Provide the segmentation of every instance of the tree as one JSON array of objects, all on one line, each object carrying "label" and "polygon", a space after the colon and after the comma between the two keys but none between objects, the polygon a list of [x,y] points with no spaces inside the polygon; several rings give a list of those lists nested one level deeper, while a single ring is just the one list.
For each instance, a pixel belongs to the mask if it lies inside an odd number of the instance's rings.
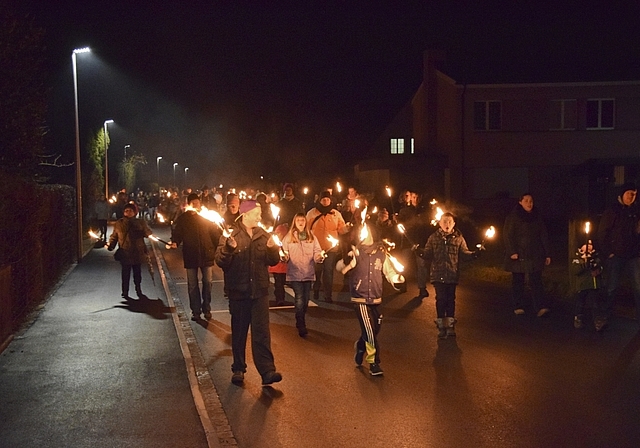
[{"label": "tree", "polygon": [[120,164],[120,169],[121,177],[120,182],[124,187],[127,191],[133,191],[134,187],[136,183],[136,167],[140,165],[146,165],[147,161],[144,155],[139,154],[135,154],[122,161]]},{"label": "tree", "polygon": [[33,177],[37,174],[39,161],[44,152],[44,140],[47,90],[45,86],[44,30],[37,28],[29,17],[17,17],[8,4],[0,8],[0,86],[0,169],[15,172],[22,176]]},{"label": "tree", "polygon": [[110,144],[110,140],[108,132],[105,133],[104,128],[102,128],[91,137],[88,145],[89,159],[88,163],[91,165],[87,171],[89,172],[89,177],[87,185],[85,188],[88,193],[96,199],[100,197],[104,196],[105,186],[104,170],[105,150],[108,150]]}]

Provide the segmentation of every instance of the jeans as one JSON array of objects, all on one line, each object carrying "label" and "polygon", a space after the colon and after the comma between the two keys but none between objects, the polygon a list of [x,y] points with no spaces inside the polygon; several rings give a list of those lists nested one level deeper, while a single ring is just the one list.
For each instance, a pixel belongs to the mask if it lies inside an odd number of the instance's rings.
[{"label": "jeans", "polygon": [[261,376],[276,370],[270,344],[269,311],[268,295],[254,300],[249,297],[229,300],[229,308],[231,316],[232,350],[233,358],[232,371],[246,372],[246,345],[249,327],[251,327],[251,347],[254,363]]},{"label": "jeans", "polygon": [[436,292],[436,306],[437,318],[451,317],[455,317],[455,301],[456,297],[455,293],[457,284],[451,283],[434,282],[433,285]]},{"label": "jeans", "polygon": [[[193,314],[198,315],[202,312],[207,313],[211,311],[211,295],[213,280],[213,266],[205,266],[198,268],[187,268],[187,282],[190,307]],[[198,274],[199,269],[202,274],[202,293],[200,292]]]},{"label": "jeans", "polygon": [[608,318],[612,313],[615,296],[619,286],[621,276],[626,268],[630,277],[636,308],[637,317],[640,309],[640,258],[625,259],[614,255],[614,256],[605,260],[603,275],[605,280],[606,292],[603,296],[603,300],[598,308],[598,312],[599,316]]},{"label": "jeans", "polygon": [[285,302],[285,293],[286,273],[273,273],[274,283],[274,293],[277,303]]},{"label": "jeans", "polygon": [[332,299],[333,281],[333,277],[339,254],[337,251],[330,251],[325,253],[327,256],[323,263],[316,263],[315,268],[316,280],[313,286],[314,292],[320,291],[321,285],[325,295],[325,299]]},{"label": "jeans", "polygon": [[141,272],[141,264],[130,265],[126,264],[122,264],[121,269],[121,282],[122,294],[126,297],[128,295],[131,273],[133,270],[133,276],[136,293],[141,294],[141,283],[142,279]]},{"label": "jeans", "polygon": [[305,317],[309,302],[312,284],[312,281],[291,281],[290,284],[294,292],[295,298],[295,308],[296,328],[306,328]]},{"label": "jeans", "polygon": [[535,310],[539,310],[543,308],[549,308],[544,293],[544,289],[542,281],[542,271],[535,271],[527,274],[512,272],[513,307],[515,309],[524,309],[525,281],[525,275],[528,275],[529,279],[529,283],[533,294],[533,306]]}]

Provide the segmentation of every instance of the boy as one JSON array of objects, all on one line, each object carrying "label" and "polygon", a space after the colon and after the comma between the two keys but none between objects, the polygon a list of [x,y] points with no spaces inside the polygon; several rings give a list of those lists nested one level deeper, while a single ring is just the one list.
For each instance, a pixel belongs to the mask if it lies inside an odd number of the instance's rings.
[{"label": "boy", "polygon": [[424,259],[431,261],[430,274],[430,280],[436,291],[436,304],[437,318],[435,322],[438,328],[438,339],[445,339],[449,336],[455,337],[455,292],[459,277],[459,267],[460,255],[472,258],[477,258],[477,252],[469,250],[463,236],[455,227],[454,216],[448,212],[443,214],[439,222],[439,229],[430,236],[421,255]]},{"label": "boy", "polygon": [[[571,265],[572,272],[576,277],[576,301],[574,309],[574,326],[577,330],[584,327],[584,319],[583,314],[587,300],[591,300],[593,304],[594,308],[599,304],[602,282],[602,266],[598,254],[594,249],[590,239],[587,244],[580,247],[572,260]],[[602,330],[605,320],[596,315],[594,318],[594,324],[597,331]]]}]

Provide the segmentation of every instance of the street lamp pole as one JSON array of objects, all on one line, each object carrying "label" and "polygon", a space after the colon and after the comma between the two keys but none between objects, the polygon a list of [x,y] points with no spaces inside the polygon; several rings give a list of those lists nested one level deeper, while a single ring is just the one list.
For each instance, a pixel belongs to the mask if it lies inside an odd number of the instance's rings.
[{"label": "street lamp pole", "polygon": [[184,172],[184,183],[185,183],[184,187],[187,188],[188,184],[187,186],[187,171],[190,169],[187,167],[185,167]]},{"label": "street lamp pole", "polygon": [[179,163],[174,163],[173,166],[173,174],[174,186],[176,186],[176,167],[178,164]]},{"label": "street lamp pole", "polygon": [[81,171],[80,143],[79,134],[78,92],[76,54],[85,53],[92,51],[87,46],[86,48],[74,49],[72,53],[72,65],[73,71],[74,93],[75,119],[75,134],[76,158],[75,162],[76,166],[76,204],[77,226],[77,262],[79,263],[83,256],[83,229],[82,206],[82,195],[81,182],[82,178]]},{"label": "street lamp pole", "polygon": [[158,192],[160,192],[160,185],[159,176],[160,178],[159,171],[159,163],[162,158],[162,156],[158,156],[157,159],[157,178],[158,188]]},{"label": "street lamp pole", "polygon": [[107,155],[108,151],[107,138],[107,132],[108,132],[107,128],[108,124],[114,123],[114,120],[111,119],[104,122],[104,139],[105,161],[105,197],[108,202],[109,196],[109,184],[108,163],[108,159]]}]

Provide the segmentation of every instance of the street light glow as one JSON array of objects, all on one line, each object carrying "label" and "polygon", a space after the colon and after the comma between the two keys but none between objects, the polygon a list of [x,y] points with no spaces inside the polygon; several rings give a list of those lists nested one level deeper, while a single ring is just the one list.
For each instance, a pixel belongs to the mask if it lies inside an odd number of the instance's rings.
[{"label": "street light glow", "polygon": [[87,53],[91,52],[91,51],[90,47],[83,47],[85,48],[74,49],[73,52],[75,54]]}]

